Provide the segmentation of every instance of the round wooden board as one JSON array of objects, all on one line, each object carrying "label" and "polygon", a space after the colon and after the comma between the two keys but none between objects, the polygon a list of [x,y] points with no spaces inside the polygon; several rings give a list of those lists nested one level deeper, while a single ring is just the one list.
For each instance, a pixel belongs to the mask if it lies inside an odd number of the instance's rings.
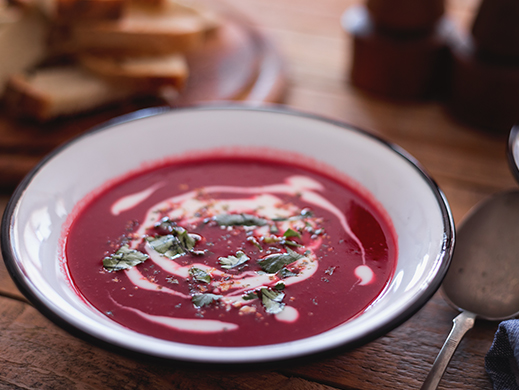
[{"label": "round wooden board", "polygon": [[271,42],[257,29],[239,21],[237,17],[227,17],[217,32],[209,38],[204,48],[189,55],[190,75],[185,89],[179,95],[163,97],[146,97],[122,103],[74,117],[59,118],[51,122],[42,124],[11,118],[5,110],[0,110],[0,186],[4,190],[12,190],[26,174],[48,153],[56,147],[91,128],[115,117],[144,108],[168,105],[172,107],[181,107],[209,102],[226,101],[269,102],[274,103],[282,100],[286,84],[283,61]]}]

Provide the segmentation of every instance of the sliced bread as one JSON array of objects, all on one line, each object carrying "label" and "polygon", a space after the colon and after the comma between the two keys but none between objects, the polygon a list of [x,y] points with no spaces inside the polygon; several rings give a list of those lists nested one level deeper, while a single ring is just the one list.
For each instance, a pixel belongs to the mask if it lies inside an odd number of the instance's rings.
[{"label": "sliced bread", "polygon": [[52,21],[63,23],[76,23],[79,21],[87,21],[110,20],[117,19],[121,17],[124,11],[125,7],[129,0],[33,0],[35,5],[39,7]]},{"label": "sliced bread", "polygon": [[46,44],[48,28],[48,24],[44,17],[36,10],[28,8],[24,9],[16,7],[6,7],[2,13],[0,25],[0,95],[3,93],[5,83],[10,74],[24,71],[34,66],[41,61],[42,61],[46,54]]},{"label": "sliced bread", "polygon": [[113,83],[130,86],[137,89],[148,91],[153,91],[165,86],[173,87],[178,90],[182,90],[189,73],[188,66],[185,57],[180,54],[174,54],[165,56],[126,58],[120,58],[85,55],[80,57],[80,63],[89,70]]},{"label": "sliced bread", "polygon": [[4,95],[4,100],[9,112],[16,116],[44,121],[57,117],[85,112],[90,110],[132,97],[138,93],[134,88],[113,85],[77,66],[44,68],[33,73],[21,73],[11,76],[7,83]]},{"label": "sliced bread", "polygon": [[117,56],[162,55],[180,52],[187,52],[202,47],[209,33],[215,30],[217,25],[217,20],[206,12],[197,12],[194,8],[184,7],[172,1],[168,1],[165,5],[157,6],[143,5],[139,3],[130,3],[122,17],[117,20],[91,23],[79,23],[69,26],[68,30],[55,35],[54,47],[74,48],[78,52],[92,52]]}]

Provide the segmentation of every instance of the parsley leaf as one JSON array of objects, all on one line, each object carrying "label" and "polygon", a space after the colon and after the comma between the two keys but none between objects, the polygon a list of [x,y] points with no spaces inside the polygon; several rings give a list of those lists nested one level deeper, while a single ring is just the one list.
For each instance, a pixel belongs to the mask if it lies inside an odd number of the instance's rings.
[{"label": "parsley leaf", "polygon": [[132,267],[142,263],[147,260],[149,256],[139,251],[132,249],[130,249],[128,245],[123,245],[113,254],[103,259],[103,264],[104,268],[110,272],[123,270],[128,269]]},{"label": "parsley leaf", "polygon": [[299,244],[294,241],[288,240],[282,242],[284,243],[282,244],[291,246],[296,247],[301,247],[304,245]]},{"label": "parsley leaf", "polygon": [[197,235],[188,233],[187,230],[179,226],[171,226],[170,229],[171,233],[164,236],[146,237],[146,239],[153,249],[167,258],[174,259],[184,255],[189,252],[193,254],[201,254],[204,252],[193,251],[194,248],[199,239]]},{"label": "parsley leaf", "polygon": [[255,237],[251,236],[249,236],[248,238],[247,236],[247,241],[251,243],[256,246],[256,247],[259,251],[263,251],[263,249],[262,247]]},{"label": "parsley leaf", "polygon": [[191,267],[188,271],[188,272],[195,280],[206,283],[210,283],[211,281],[211,276],[205,271],[199,268],[193,267]]},{"label": "parsley leaf", "polygon": [[221,299],[224,296],[208,293],[204,294],[197,294],[192,296],[192,302],[195,307],[200,308],[204,306],[208,306],[212,303]]},{"label": "parsley leaf", "polygon": [[158,222],[153,226],[156,228],[158,228],[163,230],[167,232],[171,232],[173,228],[176,224],[173,221],[172,222],[168,216],[164,217]]},{"label": "parsley leaf", "polygon": [[288,229],[287,229],[283,235],[283,236],[287,238],[290,237],[294,237],[301,238],[301,234],[298,232],[290,228]]},{"label": "parsley leaf", "polygon": [[294,251],[287,247],[287,253],[274,254],[267,256],[257,262],[265,272],[270,273],[276,273],[281,270],[284,266],[292,263],[304,257],[304,256]]},{"label": "parsley leaf", "polygon": [[245,263],[246,262],[251,259],[242,251],[236,251],[236,256],[220,257],[219,258],[220,263],[223,269],[230,269],[238,266]]},{"label": "parsley leaf", "polygon": [[270,235],[262,238],[262,241],[267,244],[275,244],[279,243],[279,244],[297,247],[301,247],[304,246],[294,241],[288,240],[284,237],[279,237],[274,235]]},{"label": "parsley leaf", "polygon": [[279,291],[271,290],[267,288],[261,288],[262,303],[267,313],[272,314],[278,314],[283,310],[285,305],[282,301],[285,295],[283,292]]},{"label": "parsley leaf", "polygon": [[267,225],[268,221],[265,219],[253,215],[241,213],[242,214],[220,214],[213,217],[213,220],[217,222],[221,226],[262,226]]},{"label": "parsley leaf", "polygon": [[179,226],[174,226],[176,227],[173,227],[172,233],[177,237],[182,247],[188,251],[192,251],[198,240],[198,236],[191,234],[188,233],[187,230]]},{"label": "parsley leaf", "polygon": [[286,268],[282,268],[277,274],[280,278],[285,279],[283,278],[293,277],[298,275],[298,273],[295,273],[291,271]]},{"label": "parsley leaf", "polygon": [[242,294],[242,299],[247,301],[259,298],[258,293],[254,291],[250,291],[243,295]]},{"label": "parsley leaf", "polygon": [[166,257],[170,259],[174,259],[185,254],[186,250],[182,246],[180,240],[172,234],[169,234],[165,236],[151,237],[147,237],[146,239],[151,247],[157,252]]}]

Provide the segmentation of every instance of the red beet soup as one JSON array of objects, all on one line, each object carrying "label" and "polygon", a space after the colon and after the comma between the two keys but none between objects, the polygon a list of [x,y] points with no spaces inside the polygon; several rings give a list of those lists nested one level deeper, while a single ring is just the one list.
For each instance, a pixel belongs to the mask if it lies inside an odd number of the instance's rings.
[{"label": "red beet soup", "polygon": [[73,285],[84,300],[114,321],[137,332],[165,340],[209,346],[253,346],[287,342],[315,335],[335,327],[361,314],[386,288],[395,270],[397,254],[395,233],[383,210],[351,185],[327,174],[298,165],[253,158],[212,157],[167,163],[132,175],[101,191],[81,206],[64,235],[64,259]]}]

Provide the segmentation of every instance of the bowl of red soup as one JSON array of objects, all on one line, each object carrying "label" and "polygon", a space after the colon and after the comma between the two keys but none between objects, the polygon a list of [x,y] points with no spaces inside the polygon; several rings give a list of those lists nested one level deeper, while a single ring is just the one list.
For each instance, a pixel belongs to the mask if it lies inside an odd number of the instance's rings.
[{"label": "bowl of red soup", "polygon": [[2,249],[7,268],[19,288],[41,313],[75,335],[108,348],[159,358],[207,363],[253,363],[292,359],[341,348],[353,348],[381,336],[411,317],[437,290],[448,268],[453,248],[454,234],[452,218],[444,195],[414,159],[399,148],[368,133],[342,123],[292,111],[228,106],[142,111],[115,120],[78,137],[51,154],[20,183],[5,211],[2,229]]}]

